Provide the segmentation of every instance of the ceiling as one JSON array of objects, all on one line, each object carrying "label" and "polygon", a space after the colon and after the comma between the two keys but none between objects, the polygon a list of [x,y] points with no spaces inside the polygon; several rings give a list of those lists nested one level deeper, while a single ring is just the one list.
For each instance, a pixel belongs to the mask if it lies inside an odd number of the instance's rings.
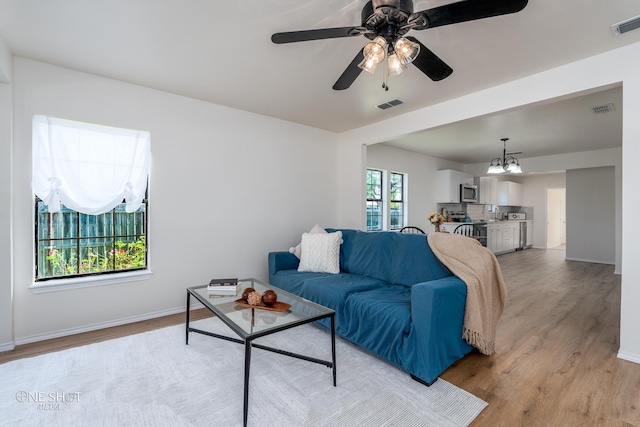
[{"label": "ceiling", "polygon": [[[55,0],[0,0],[0,31],[13,55],[24,57],[335,132],[353,129],[632,43],[640,41],[640,29],[615,38],[609,25],[640,15],[640,3],[636,0],[530,0],[526,8],[518,13],[408,33],[417,38],[455,70],[445,81],[433,82],[414,67],[389,80],[390,91],[381,89],[382,77],[362,73],[349,89],[335,92],[331,87],[367,40],[363,36],[277,45],[269,41],[273,32],[360,25],[360,12],[366,0],[289,0],[220,2],[209,0]],[[478,156],[495,157],[501,150],[500,136],[511,137],[508,149],[525,152],[523,158],[565,151],[575,151],[575,146],[599,148],[598,143],[621,145],[619,122],[602,128],[594,125],[596,121],[614,122],[613,116],[603,117],[577,113],[602,102],[614,102],[620,120],[621,94],[619,89],[608,92],[470,121],[401,138],[388,144],[466,163],[477,161],[464,150],[472,146]],[[447,4],[451,0],[414,0],[415,11]],[[435,139],[462,142],[447,152],[428,143]],[[398,97],[406,103],[384,111],[374,106]],[[558,110],[571,115],[570,127],[558,120]]]},{"label": "ceiling", "polygon": [[[622,87],[613,88],[558,101],[554,101],[514,111],[466,120],[446,126],[403,136],[385,144],[435,157],[467,164],[486,162],[488,164],[492,158],[502,157],[503,145],[501,138],[510,138],[507,142],[507,152],[522,152],[515,155],[518,159],[622,147]],[[592,111],[594,107],[610,105],[614,106],[611,112],[597,114]]]}]

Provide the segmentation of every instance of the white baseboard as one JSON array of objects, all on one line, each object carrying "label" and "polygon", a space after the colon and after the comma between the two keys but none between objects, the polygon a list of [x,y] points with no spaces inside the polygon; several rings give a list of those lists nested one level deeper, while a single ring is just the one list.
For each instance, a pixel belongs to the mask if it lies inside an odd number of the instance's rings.
[{"label": "white baseboard", "polygon": [[10,351],[14,349],[16,344],[14,343],[16,342],[10,342],[6,343],[0,343],[0,353]]},{"label": "white baseboard", "polygon": [[[19,338],[15,340],[14,346],[32,343],[46,340],[56,338],[113,327],[166,316],[185,312],[186,308],[185,306],[177,308],[154,312],[118,319],[111,321],[97,323],[51,332]],[[197,301],[192,301],[190,307],[191,311],[205,307]],[[10,347],[8,350],[14,349]],[[1,352],[3,347],[0,347]]]},{"label": "white baseboard", "polygon": [[591,263],[601,264],[610,265],[615,265],[615,262],[614,262],[599,260],[586,259],[569,257],[565,257],[565,260],[570,261],[584,262]]},{"label": "white baseboard", "polygon": [[618,358],[632,362],[639,364],[640,364],[640,355],[636,354],[628,353],[620,351],[619,351],[617,355]]}]

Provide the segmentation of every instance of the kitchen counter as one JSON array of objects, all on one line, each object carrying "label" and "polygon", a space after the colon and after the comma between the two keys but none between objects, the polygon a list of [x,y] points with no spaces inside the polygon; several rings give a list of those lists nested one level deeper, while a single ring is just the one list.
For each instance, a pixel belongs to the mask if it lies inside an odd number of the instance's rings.
[{"label": "kitchen counter", "polygon": [[445,232],[453,233],[458,226],[468,224],[472,224],[481,229],[481,234],[487,238],[487,247],[496,254],[498,254],[515,251],[520,248],[520,223],[527,223],[527,246],[531,246],[533,220],[519,220],[511,219],[509,220],[487,221],[461,222],[446,222],[441,225],[440,229]]}]

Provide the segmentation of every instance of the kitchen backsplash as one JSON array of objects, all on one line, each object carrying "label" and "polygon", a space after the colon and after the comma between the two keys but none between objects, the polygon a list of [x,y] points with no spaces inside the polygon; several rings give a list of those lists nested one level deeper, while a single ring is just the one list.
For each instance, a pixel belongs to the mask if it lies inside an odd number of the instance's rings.
[{"label": "kitchen backsplash", "polygon": [[490,214],[489,209],[490,205],[478,204],[467,204],[467,216],[474,222],[494,220],[494,215],[492,211]]},{"label": "kitchen backsplash", "polygon": [[473,222],[492,221],[496,219],[496,208],[501,217],[506,214],[511,213],[526,213],[526,220],[533,220],[533,207],[517,206],[501,206],[469,203],[453,204],[442,204],[438,203],[438,211],[441,212],[442,208],[445,207],[451,212],[466,212],[466,214]]}]

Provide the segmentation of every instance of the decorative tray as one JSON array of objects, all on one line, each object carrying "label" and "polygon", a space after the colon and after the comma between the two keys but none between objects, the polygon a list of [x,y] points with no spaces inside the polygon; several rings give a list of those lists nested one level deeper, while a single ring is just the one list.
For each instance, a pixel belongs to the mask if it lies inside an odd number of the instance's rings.
[{"label": "decorative tray", "polygon": [[239,306],[246,308],[253,308],[270,311],[279,312],[283,312],[288,310],[291,306],[290,304],[278,301],[275,302],[272,306],[260,305],[251,305],[247,303],[243,299],[239,299],[234,302]]}]

